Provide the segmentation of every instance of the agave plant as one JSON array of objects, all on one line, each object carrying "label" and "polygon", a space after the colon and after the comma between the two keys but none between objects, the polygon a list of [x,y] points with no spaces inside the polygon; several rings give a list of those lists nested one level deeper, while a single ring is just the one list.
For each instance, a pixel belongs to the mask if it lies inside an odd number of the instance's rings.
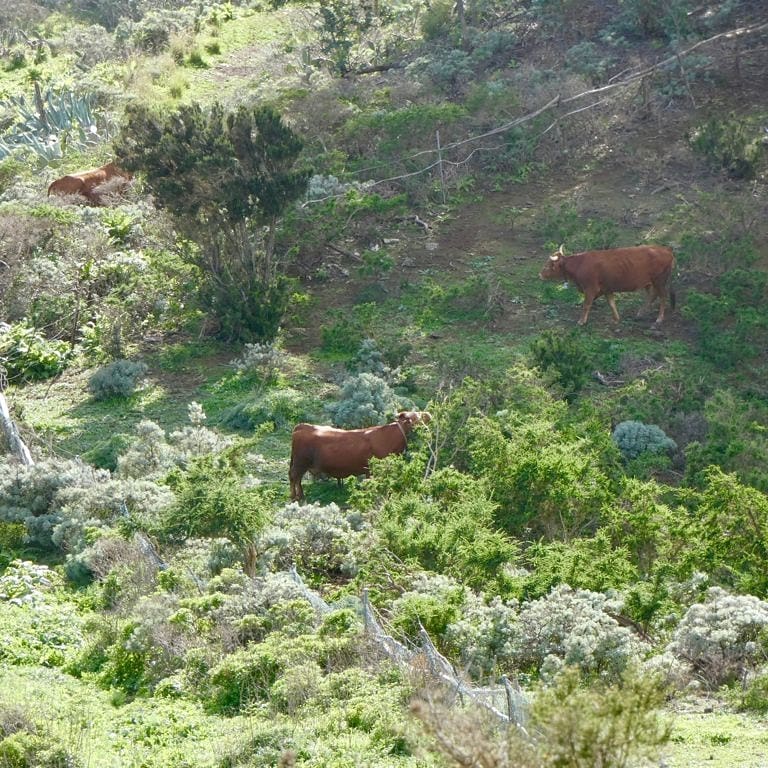
[{"label": "agave plant", "polygon": [[0,160],[21,148],[28,148],[45,162],[61,157],[68,147],[79,150],[109,139],[111,134],[111,126],[104,118],[98,121],[93,97],[86,94],[77,94],[72,92],[54,93],[48,90],[43,96],[36,84],[34,101],[30,103],[23,95],[11,97],[1,104],[0,109],[16,114],[16,119],[12,126],[0,139]]}]

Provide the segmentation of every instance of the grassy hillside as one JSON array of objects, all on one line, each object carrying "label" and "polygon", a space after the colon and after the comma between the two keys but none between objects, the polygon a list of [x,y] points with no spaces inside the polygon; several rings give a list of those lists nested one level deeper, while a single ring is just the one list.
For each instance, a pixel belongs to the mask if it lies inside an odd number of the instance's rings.
[{"label": "grassy hillside", "polygon": [[[0,766],[496,766],[763,765],[768,704],[768,439],[768,255],[767,18],[761,2],[570,2],[374,4],[335,0],[315,4],[90,3],[25,3],[0,12],[0,359],[10,382],[4,394],[36,464],[25,469],[9,454],[0,463]],[[585,327],[577,327],[582,297],[574,287],[538,279],[549,254],[645,243],[669,244],[675,251],[675,308],[658,328],[637,294],[618,294],[619,324],[600,297]],[[302,421],[350,428],[385,423],[400,409],[430,410],[431,425],[414,430],[406,455],[374,463],[369,480],[304,478],[305,502],[289,502],[288,468],[292,427]],[[420,646],[423,629],[467,686],[497,686],[502,675],[517,681],[528,704],[524,734],[441,686],[420,655],[410,667],[388,659],[364,620],[364,589],[386,631],[408,650]],[[53,179],[114,159],[136,173],[133,185],[97,205],[45,193]],[[297,139],[290,149],[262,123],[246,137],[231,131],[232,121],[262,117],[270,106]],[[294,169],[310,179],[296,197],[273,209]],[[327,610],[286,575],[293,566]]]}]

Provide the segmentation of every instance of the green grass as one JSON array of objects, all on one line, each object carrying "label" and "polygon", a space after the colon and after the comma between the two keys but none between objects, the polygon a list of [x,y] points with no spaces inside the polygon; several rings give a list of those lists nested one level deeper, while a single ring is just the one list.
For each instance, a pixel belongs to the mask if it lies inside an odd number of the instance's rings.
[{"label": "green grass", "polygon": [[[215,38],[211,37],[211,27],[204,27],[194,40],[193,48],[205,49],[214,39],[218,47],[218,53],[204,52],[207,68],[183,67],[187,86],[181,100],[188,102],[228,101],[232,98],[242,97],[243,90],[251,90],[272,77],[269,67],[270,60],[267,56],[270,44],[289,37],[288,11],[268,12],[235,9],[235,19],[221,22],[217,28]],[[217,77],[217,68],[226,64],[226,72]]]},{"label": "green grass", "polygon": [[130,766],[158,767],[172,765],[194,765],[199,768],[217,765],[251,726],[245,717],[228,718],[206,715],[199,704],[179,700],[159,699],[138,700],[119,707],[113,706],[109,692],[100,690],[88,683],[44,667],[17,667],[0,669],[0,687],[3,691],[2,707],[21,710],[51,741],[77,756],[90,768],[126,768]]},{"label": "green grass", "polygon": [[671,768],[701,768],[705,766],[712,768],[764,768],[768,763],[768,720],[732,713],[697,712],[677,715],[674,720],[672,737],[665,751],[665,764]]}]

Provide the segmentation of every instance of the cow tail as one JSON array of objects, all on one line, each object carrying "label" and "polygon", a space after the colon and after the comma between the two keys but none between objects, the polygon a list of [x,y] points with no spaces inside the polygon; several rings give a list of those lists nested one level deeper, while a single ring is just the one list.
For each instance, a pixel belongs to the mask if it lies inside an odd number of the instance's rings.
[{"label": "cow tail", "polygon": [[672,281],[675,273],[676,261],[673,254],[670,270],[669,277],[667,283],[670,307],[673,311],[676,306],[676,295],[673,287],[672,286]]}]

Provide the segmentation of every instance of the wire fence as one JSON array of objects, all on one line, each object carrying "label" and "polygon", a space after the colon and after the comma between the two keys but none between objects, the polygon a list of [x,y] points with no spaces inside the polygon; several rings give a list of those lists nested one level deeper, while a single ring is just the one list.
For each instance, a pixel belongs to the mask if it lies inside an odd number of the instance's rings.
[{"label": "wire fence", "polygon": [[[431,677],[454,693],[459,702],[470,701],[488,711],[502,723],[511,723],[524,732],[530,700],[515,681],[503,676],[499,686],[478,687],[468,684],[449,661],[437,649],[423,626],[419,633],[420,647],[410,649],[387,632],[370,601],[367,590],[363,590],[361,598],[361,611],[365,633],[382,654],[399,666],[413,672],[422,672],[426,669]],[[306,586],[294,566],[289,570],[289,576],[320,615],[325,615],[334,610],[318,594]]]}]

